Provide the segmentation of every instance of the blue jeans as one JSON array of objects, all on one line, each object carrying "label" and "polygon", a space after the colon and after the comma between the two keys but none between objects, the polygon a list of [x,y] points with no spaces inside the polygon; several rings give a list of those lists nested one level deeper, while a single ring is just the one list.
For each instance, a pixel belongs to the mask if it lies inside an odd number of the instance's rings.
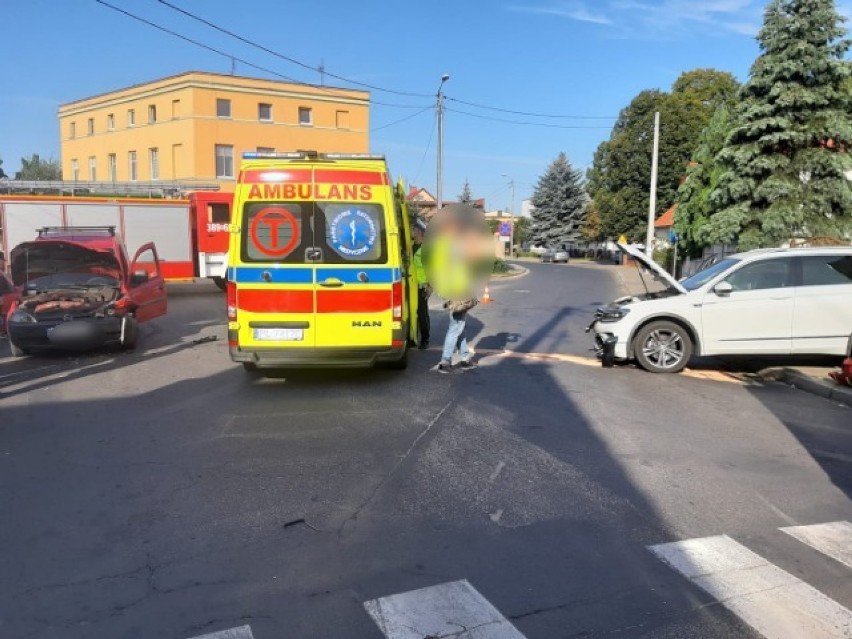
[{"label": "blue jeans", "polygon": [[449,326],[444,342],[442,357],[442,362],[451,362],[454,351],[457,349],[462,360],[466,361],[470,359],[470,354],[464,333],[466,324],[466,313],[451,314]]}]

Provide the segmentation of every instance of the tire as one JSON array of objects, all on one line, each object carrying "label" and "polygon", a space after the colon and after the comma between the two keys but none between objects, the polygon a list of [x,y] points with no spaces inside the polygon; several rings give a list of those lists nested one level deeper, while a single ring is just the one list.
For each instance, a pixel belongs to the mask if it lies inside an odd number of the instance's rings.
[{"label": "tire", "polygon": [[258,368],[256,364],[253,362],[243,362],[242,364],[245,371],[249,373],[254,373],[258,372]]},{"label": "tire", "polygon": [[679,324],[669,321],[653,321],[640,329],[633,340],[633,348],[636,361],[645,370],[654,373],[677,373],[683,370],[688,363],[693,352],[694,346],[687,330]]},{"label": "tire", "polygon": [[394,370],[403,370],[407,369],[408,365],[408,356],[409,350],[407,346],[402,356],[399,360],[392,361],[386,363],[387,368]]},{"label": "tire", "polygon": [[135,320],[131,318],[128,318],[124,339],[120,345],[122,350],[131,351],[136,349],[138,341],[138,326]]},{"label": "tire", "polygon": [[10,338],[9,343],[11,354],[14,357],[18,358],[23,357],[29,355],[28,351],[15,345]]},{"label": "tire", "polygon": [[224,292],[227,290],[227,280],[222,277],[212,277],[213,281],[220,290]]}]

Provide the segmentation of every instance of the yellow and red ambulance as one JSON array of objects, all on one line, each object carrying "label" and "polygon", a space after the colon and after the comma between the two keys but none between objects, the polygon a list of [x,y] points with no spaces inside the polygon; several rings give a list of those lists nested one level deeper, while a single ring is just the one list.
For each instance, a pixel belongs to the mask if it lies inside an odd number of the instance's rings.
[{"label": "yellow and red ambulance", "polygon": [[402,182],[393,186],[384,157],[372,155],[246,152],[234,196],[227,277],[228,340],[231,358],[246,368],[365,367],[380,363],[399,368],[406,367],[408,343],[416,329],[417,290],[413,275],[409,218]]}]

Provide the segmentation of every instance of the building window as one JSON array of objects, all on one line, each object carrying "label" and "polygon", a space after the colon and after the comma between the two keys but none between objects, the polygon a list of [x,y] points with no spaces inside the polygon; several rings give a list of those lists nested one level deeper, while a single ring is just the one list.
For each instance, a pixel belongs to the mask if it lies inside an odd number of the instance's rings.
[{"label": "building window", "polygon": [[87,134],[91,137],[94,133],[94,119],[90,117],[87,121]]},{"label": "building window", "polygon": [[336,127],[342,129],[350,129],[349,116],[349,111],[338,110],[336,113]]},{"label": "building window", "polygon": [[172,119],[178,119],[180,116],[180,100],[175,98],[172,102],[172,111],[171,115]]},{"label": "building window", "polygon": [[71,173],[73,181],[79,181],[79,165],[77,159],[71,159]]},{"label": "building window", "polygon": [[255,150],[259,153],[274,153],[275,149],[271,147],[262,147],[258,146]]},{"label": "building window", "polygon": [[312,119],[312,109],[309,107],[299,107],[298,111],[299,123],[301,125],[309,126],[313,124]]},{"label": "building window", "polygon": [[216,178],[234,178],[233,155],[233,146],[229,145],[215,145],[216,171]]},{"label": "building window", "polygon": [[108,154],[108,166],[109,180],[114,183],[117,179],[117,158],[116,154]]},{"label": "building window", "polygon": [[152,181],[159,179],[159,155],[158,148],[150,148],[149,151],[150,176]]},{"label": "building window", "polygon": [[156,123],[157,119],[156,105],[148,105],[148,123],[151,124]]},{"label": "building window", "polygon": [[138,177],[137,160],[137,155],[136,151],[129,151],[128,155],[128,159],[129,177],[130,181],[137,181]]},{"label": "building window", "polygon": [[224,118],[231,118],[231,100],[218,98],[216,101],[216,113],[217,117]]},{"label": "building window", "polygon": [[97,177],[96,156],[89,156],[89,165],[90,181],[97,181]]},{"label": "building window", "polygon": [[107,117],[107,129],[112,132],[115,128],[115,121],[114,114],[108,114]]},{"label": "building window", "polygon": [[69,138],[73,140],[76,136],[76,124],[75,122],[71,122],[69,126]]},{"label": "building window", "polygon": [[263,122],[271,122],[273,118],[272,113],[272,105],[267,103],[258,103],[258,119]]},{"label": "building window", "polygon": [[132,128],[135,124],[135,110],[130,108],[127,112],[127,126]]}]

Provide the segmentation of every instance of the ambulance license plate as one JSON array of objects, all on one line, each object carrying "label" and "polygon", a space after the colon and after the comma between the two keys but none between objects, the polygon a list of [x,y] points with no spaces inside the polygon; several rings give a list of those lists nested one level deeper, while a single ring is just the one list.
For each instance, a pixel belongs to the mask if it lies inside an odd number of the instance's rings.
[{"label": "ambulance license plate", "polygon": [[254,339],[258,341],[303,341],[303,329],[269,328],[257,328],[253,330]]}]

